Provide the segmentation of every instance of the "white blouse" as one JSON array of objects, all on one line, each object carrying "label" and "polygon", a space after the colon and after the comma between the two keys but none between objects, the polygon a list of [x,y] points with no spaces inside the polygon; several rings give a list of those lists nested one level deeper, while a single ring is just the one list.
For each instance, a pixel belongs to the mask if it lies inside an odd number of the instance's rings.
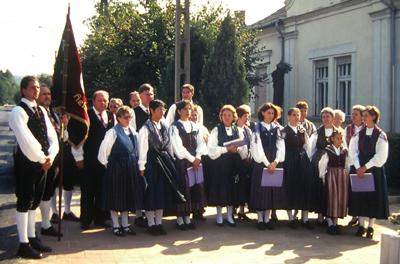
[{"label": "white blouse", "polygon": [[[329,157],[327,153],[324,153],[320,160],[318,165],[319,171],[319,177],[325,181],[325,176],[327,172],[328,163],[329,161]],[[350,169],[350,159],[349,155],[347,155],[345,163],[345,168],[347,172],[348,173]],[[338,157],[340,155],[341,151],[341,149],[334,146],[333,147],[334,151],[335,149],[335,153]],[[342,144],[342,149],[344,148]]]},{"label": "white blouse", "polygon": [[[317,129],[310,138],[310,146],[311,156],[313,156],[317,150],[316,146],[318,138],[318,134]],[[324,128],[325,130],[325,136],[327,137],[331,136],[333,132],[333,128]],[[345,138],[345,134],[344,132],[342,136],[343,140],[343,145],[346,149],[347,147],[347,146]]]},{"label": "white blouse", "polygon": [[59,151],[59,146],[58,137],[56,132],[45,110],[42,106],[38,106],[35,101],[30,101],[25,98],[22,98],[21,101],[28,105],[28,106],[33,112],[33,107],[40,107],[43,113],[45,120],[47,131],[47,136],[49,144],[49,148],[48,151],[50,155],[46,156],[42,150],[42,147],[38,140],[35,138],[31,131],[28,127],[28,123],[29,117],[23,108],[19,106],[14,107],[11,112],[9,122],[9,126],[13,131],[16,137],[18,145],[23,153],[30,161],[34,162],[45,163],[47,157],[53,162],[55,158]]},{"label": "white blouse", "polygon": [[179,120],[178,122],[182,123],[184,128],[187,133],[191,132],[193,127],[193,131],[198,131],[198,135],[196,138],[197,147],[196,150],[196,156],[191,155],[187,149],[183,145],[182,139],[179,135],[179,129],[175,126],[171,126],[169,129],[169,134],[171,139],[172,149],[175,156],[179,159],[185,159],[192,163],[193,163],[195,159],[201,159],[201,156],[207,154],[207,147],[205,143],[204,138],[202,131],[199,127],[199,125],[193,122],[189,121],[185,121]]},{"label": "white blouse", "polygon": [[[208,156],[212,159],[214,160],[218,158],[223,154],[227,153],[228,151],[226,147],[222,147],[218,145],[218,129],[216,126],[211,132],[208,143]],[[245,149],[244,146],[238,148],[239,155],[242,157],[247,155],[247,146]],[[231,127],[225,127],[226,132],[228,136],[232,136],[233,132]]]},{"label": "white blouse", "polygon": [[[365,165],[367,169],[374,167],[382,167],[386,163],[388,156],[388,152],[389,146],[385,132],[382,131],[377,141],[375,149],[375,154]],[[359,139],[359,134],[355,134],[350,141],[349,151],[349,155],[351,159],[352,163],[356,169],[360,168],[359,155],[358,143]],[[372,135],[373,128],[366,128],[366,135],[368,136]]]},{"label": "white blouse", "polygon": [[[139,151],[139,159],[138,163],[140,172],[145,170],[145,166],[147,162],[147,153],[149,149],[148,139],[149,137],[149,131],[148,129],[144,124],[141,129],[139,131],[138,141]],[[158,123],[153,122],[154,126],[155,126],[157,131],[160,131],[161,127],[161,122],[163,121],[159,121]],[[172,143],[168,145],[168,150],[169,154],[173,155],[172,147]],[[160,133],[158,137],[161,137]]]},{"label": "white blouse", "polygon": [[[107,166],[109,156],[110,156],[112,148],[114,144],[117,137],[117,135],[115,129],[109,129],[106,133],[104,138],[100,146],[98,154],[98,158],[99,162],[103,164],[105,166]],[[130,135],[132,133],[134,137],[137,137],[137,133],[132,127],[123,128],[126,135]]]},{"label": "white blouse", "polygon": [[[176,103],[172,104],[168,110],[166,118],[165,117],[167,126],[171,126],[174,122],[175,121]],[[197,124],[203,125],[203,110],[198,104],[197,107]]]},{"label": "white blouse", "polygon": [[[264,151],[260,135],[260,131],[258,129],[253,133],[252,137],[250,150],[253,158],[257,163],[263,163],[267,168],[270,164],[270,163],[267,158]],[[277,151],[275,160],[273,160],[277,163],[283,162],[285,157],[285,145],[284,141],[280,135],[279,128],[278,130],[278,134],[276,142]],[[261,125],[269,131],[277,126],[276,124],[268,124],[264,122],[261,122]],[[258,125],[255,126],[258,127]]]}]

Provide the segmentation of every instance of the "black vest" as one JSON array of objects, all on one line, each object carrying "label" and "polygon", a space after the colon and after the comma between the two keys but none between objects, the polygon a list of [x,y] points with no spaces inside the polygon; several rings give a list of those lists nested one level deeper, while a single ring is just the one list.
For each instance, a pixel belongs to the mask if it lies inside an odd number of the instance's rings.
[{"label": "black vest", "polygon": [[341,148],[340,150],[340,154],[338,157],[338,154],[337,156],[334,148],[332,145],[328,145],[326,148],[327,154],[329,159],[328,163],[328,167],[332,167],[336,168],[340,167],[341,168],[345,168],[345,164],[347,155],[347,150]]},{"label": "black vest", "polygon": [[261,140],[264,152],[269,162],[273,162],[276,158],[277,149],[276,144],[278,137],[278,132],[279,128],[277,125],[274,129],[271,125],[271,130],[267,130],[261,123],[258,124],[259,128],[260,138]]},{"label": "black vest", "polygon": [[191,155],[195,156],[196,155],[197,143],[197,138],[199,134],[199,130],[193,130],[193,125],[191,122],[191,131],[187,133],[182,122],[176,121],[172,125],[176,126],[179,132],[179,135],[182,141],[183,145]]},{"label": "black vest", "polygon": [[97,161],[97,158],[100,145],[108,129],[112,128],[114,125],[114,117],[111,112],[107,111],[108,121],[107,125],[105,128],[92,108],[88,112],[90,124],[89,130],[88,137],[84,144],[83,148],[84,152],[84,161]]},{"label": "black vest", "polygon": [[358,154],[360,166],[364,166],[370,159],[372,159],[376,152],[376,145],[380,135],[381,135],[382,131],[379,127],[375,126],[373,130],[372,135],[368,136],[366,134],[366,127],[363,128],[359,133],[359,142],[358,140],[359,156]]},{"label": "black vest", "polygon": [[39,106],[37,106],[37,110],[39,114],[39,116],[33,112],[32,111],[28,106],[28,105],[23,102],[19,102],[19,106],[23,108],[29,117],[27,125],[30,130],[35,138],[36,138],[41,145],[42,146],[42,150],[46,156],[50,153],[48,151],[49,147],[49,143],[47,135],[47,130],[44,113],[43,112]]},{"label": "black vest", "polygon": [[237,129],[236,125],[233,124],[231,127],[232,131],[232,135],[230,136],[227,135],[226,130],[224,124],[220,123],[218,125],[217,123],[218,135],[218,146],[219,146],[223,147],[223,143],[236,139],[240,138],[239,137],[238,129]]},{"label": "black vest", "polygon": [[139,131],[140,129],[149,118],[149,114],[148,114],[139,106],[134,109],[135,114],[136,130]]}]

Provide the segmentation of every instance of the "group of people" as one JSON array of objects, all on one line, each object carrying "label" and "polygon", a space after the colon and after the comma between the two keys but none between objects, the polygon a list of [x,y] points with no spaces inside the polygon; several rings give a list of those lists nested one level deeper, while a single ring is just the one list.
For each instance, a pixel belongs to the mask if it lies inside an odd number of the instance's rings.
[{"label": "group of people", "polygon": [[[386,219],[389,213],[386,181],[383,166],[387,160],[388,146],[386,135],[377,125],[381,112],[374,106],[354,105],[352,112],[352,122],[344,129],[340,128],[344,120],[343,112],[327,107],[321,110],[322,125],[318,128],[307,118],[308,104],[303,100],[287,111],[288,125],[282,126],[279,122],[283,110],[272,103],[264,103],[257,111],[258,122],[252,122],[250,106],[225,105],[220,109],[218,124],[210,132],[203,124],[203,109],[193,102],[194,87],[188,83],[181,87],[182,100],[171,105],[165,117],[166,107],[165,102],[154,98],[154,88],[149,84],[144,84],[130,94],[130,106],[123,105],[122,99],[110,98],[105,90],[97,90],[92,97],[92,106],[88,111],[90,123],[89,134],[83,146],[77,148],[69,146],[67,139],[60,143],[56,135],[63,126],[68,133],[68,117],[52,114],[50,89],[41,87],[35,77],[27,76],[21,80],[21,102],[11,112],[10,125],[17,138],[18,148],[15,157],[17,208],[17,224],[20,246],[17,255],[26,258],[42,258],[42,252],[50,252],[51,248],[43,246],[34,229],[36,207],[40,206],[42,213],[42,235],[61,235],[51,226],[49,214],[57,183],[59,144],[65,144],[64,175],[64,220],[79,221],[82,230],[90,229],[92,222],[95,226],[108,227],[107,219],[112,218],[112,234],[118,236],[135,235],[136,231],[129,222],[128,213],[135,212],[135,225],[146,227],[149,234],[157,236],[167,234],[162,222],[164,216],[176,216],[176,229],[188,230],[197,228],[193,220],[204,220],[205,206],[216,207],[216,226],[236,226],[235,216],[246,220],[245,207],[257,214],[257,230],[275,229],[273,222],[277,219],[275,210],[287,210],[290,228],[298,228],[299,223],[307,229],[314,228],[308,218],[309,211],[318,213],[318,223],[327,223],[327,232],[332,235],[339,234],[338,219],[349,215],[354,216],[349,225],[358,225],[357,236],[373,237],[374,219]],[[352,192],[349,173],[362,179],[366,173],[372,173],[375,190],[368,192]],[[70,211],[71,195],[78,174],[81,190],[80,219]],[[267,185],[268,177],[281,177],[281,184]],[[53,208],[52,222],[61,220]],[[40,103],[43,93],[47,93],[47,104]],[[225,206],[226,211],[225,220],[222,211]],[[300,222],[296,214],[301,210]]]}]

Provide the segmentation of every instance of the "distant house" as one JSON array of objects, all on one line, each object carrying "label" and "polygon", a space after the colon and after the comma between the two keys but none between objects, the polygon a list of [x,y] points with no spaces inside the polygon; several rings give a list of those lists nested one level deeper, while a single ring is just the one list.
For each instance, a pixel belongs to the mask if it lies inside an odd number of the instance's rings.
[{"label": "distant house", "polygon": [[293,67],[292,71],[285,75],[284,100],[284,107],[285,111],[301,99],[307,100],[310,106],[309,115],[318,116],[321,109],[326,106],[342,109],[347,115],[351,115],[351,107],[355,104],[373,104],[379,107],[382,113],[381,126],[386,130],[400,133],[400,70],[399,66],[400,56],[400,12],[396,10],[400,5],[399,0],[390,1],[368,0],[285,0],[285,6],[266,18],[250,26],[260,30],[258,37],[260,41],[260,46],[265,48],[261,54],[262,60],[258,65],[256,74],[264,76],[264,80],[259,86],[254,88],[257,95],[252,101],[253,110],[266,101],[272,101],[273,91],[271,74],[281,59],[282,50],[281,46],[282,40],[280,30],[284,39],[284,61],[288,63]]}]

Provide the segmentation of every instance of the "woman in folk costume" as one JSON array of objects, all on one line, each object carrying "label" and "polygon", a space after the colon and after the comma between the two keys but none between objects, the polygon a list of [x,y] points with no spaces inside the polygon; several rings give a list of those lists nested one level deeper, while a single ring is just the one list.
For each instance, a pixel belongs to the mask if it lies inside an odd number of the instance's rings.
[{"label": "woman in folk costume", "polygon": [[[326,107],[321,110],[321,116],[322,124],[317,130],[310,138],[311,143],[312,163],[313,175],[314,179],[313,190],[310,194],[309,200],[310,204],[310,210],[315,211],[318,215],[318,223],[322,225],[323,219],[323,215],[326,211],[326,195],[325,188],[319,173],[318,164],[321,158],[326,152],[326,148],[329,144],[329,138],[334,131],[339,130],[334,125],[334,111],[331,107]],[[347,145],[344,143],[345,147]]]},{"label": "woman in folk costume", "polygon": [[[133,211],[143,208],[143,179],[139,176],[138,165],[138,145],[137,132],[129,126],[133,111],[127,106],[121,106],[116,113],[116,118],[118,122],[115,126],[106,133],[99,150],[98,159],[106,168],[103,183],[103,200],[102,204],[103,210],[109,210],[113,224],[113,234],[117,236],[132,235],[136,235],[135,230],[128,224],[128,211]],[[119,224],[118,213],[121,215],[121,225]]]},{"label": "woman in folk costume", "polygon": [[265,187],[261,186],[262,176],[264,168],[267,168],[270,173],[274,172],[277,166],[283,162],[285,157],[285,144],[280,132],[281,127],[276,121],[281,115],[280,108],[271,103],[266,103],[259,108],[258,113],[259,122],[256,124],[251,143],[251,153],[255,163],[252,173],[249,207],[252,211],[256,211],[258,218],[257,229],[262,230],[268,229],[272,230],[274,228],[270,220],[270,214],[272,209],[287,209],[287,203],[286,190],[282,187]]},{"label": "woman in folk costume", "polygon": [[[193,103],[192,102],[190,121],[191,121],[199,125],[199,134],[202,135],[203,140],[207,147],[207,145],[209,136],[209,132],[207,128],[202,124],[198,123],[199,117],[199,112],[203,112],[201,111],[199,106]],[[210,160],[207,154],[209,149],[205,148],[205,153],[202,157],[203,174],[204,178],[204,183],[203,185],[205,190],[207,190],[207,174],[209,170],[208,167],[209,160]],[[203,215],[205,211],[204,207],[203,209],[197,212],[193,212],[193,219],[199,220],[202,221],[206,221],[206,219]]]},{"label": "woman in folk costume", "polygon": [[349,161],[348,152],[343,143],[343,136],[341,130],[334,130],[329,139],[330,143],[326,148],[326,153],[321,158],[319,162],[319,169],[320,177],[326,186],[327,202],[327,209],[325,213],[328,226],[327,232],[332,235],[336,235],[340,233],[337,224],[338,218],[344,218],[347,214],[348,193],[349,181],[348,175],[350,162]]},{"label": "woman in folk costume", "polygon": [[231,146],[225,147],[224,143],[232,140],[239,139],[239,132],[234,122],[236,121],[237,117],[235,108],[231,105],[224,105],[219,112],[220,122],[211,132],[208,144],[208,154],[211,159],[209,169],[208,182],[207,201],[209,206],[216,206],[217,208],[216,224],[219,226],[223,226],[222,207],[227,207],[227,214],[226,221],[229,226],[236,226],[233,216],[234,192],[235,186],[239,181],[239,167],[241,158],[239,154],[247,155],[247,150],[243,147]]},{"label": "woman in folk costume", "polygon": [[249,123],[251,115],[251,108],[247,105],[242,105],[238,107],[237,106],[236,110],[238,117],[236,124],[239,133],[239,137],[244,139],[246,143],[244,147],[247,151],[247,155],[241,156],[242,160],[239,169],[239,182],[235,186],[235,200],[234,204],[235,208],[239,207],[239,211],[237,215],[239,219],[250,220],[245,213],[245,204],[248,203],[249,198],[250,186],[250,178],[252,166],[251,160],[250,149],[250,145],[252,133],[251,129],[249,127],[250,123]]},{"label": "woman in folk costume", "polygon": [[[146,216],[148,223],[148,232],[152,235],[165,235],[166,232],[162,224],[163,210],[171,211],[176,210],[177,203],[185,201],[178,189],[176,182],[176,171],[172,155],[172,147],[169,135],[166,127],[161,120],[165,112],[165,102],[156,99],[149,103],[150,113],[149,119],[147,120],[139,131],[139,172],[142,177],[145,177],[145,185],[144,206]],[[179,194],[180,200],[178,199]]]},{"label": "woman in folk costume", "polygon": [[[350,139],[361,130],[364,126],[364,124],[362,114],[365,108],[363,105],[354,105],[352,108],[351,119],[351,123],[345,127],[344,134],[347,146],[349,146],[350,142]],[[348,226],[358,226],[359,220],[357,216],[353,216],[351,220],[349,221]],[[354,167],[351,163],[350,166],[350,173],[353,174],[357,172]],[[351,201],[351,197],[352,193],[350,190],[349,195],[349,201]]]},{"label": "woman in folk costume", "polygon": [[293,210],[302,210],[302,225],[309,230],[313,228],[308,219],[309,200],[309,196],[312,186],[312,177],[309,157],[310,155],[310,151],[307,133],[303,127],[299,125],[300,115],[300,110],[297,108],[291,108],[288,112],[288,124],[281,132],[285,142],[285,156],[283,166],[284,170],[283,187],[286,191],[288,200],[287,206],[288,210],[289,226],[294,229],[297,228],[297,222],[293,216]]},{"label": "woman in folk costume", "polygon": [[188,177],[188,169],[191,168],[202,171],[204,169],[201,166],[201,157],[207,153],[207,147],[204,141],[203,136],[200,132],[200,125],[197,124],[189,120],[191,113],[191,103],[187,100],[182,100],[176,104],[175,122],[173,122],[169,130],[173,151],[175,158],[175,162],[177,173],[177,182],[186,199],[186,203],[178,204],[177,209],[177,220],[176,225],[179,230],[195,229],[195,225],[191,222],[190,215],[192,213],[202,213],[206,204],[203,181],[198,183],[194,182],[194,185],[190,185],[190,180]]},{"label": "woman in folk costume", "polygon": [[387,185],[386,178],[383,166],[386,163],[388,155],[388,142],[386,134],[376,125],[379,121],[380,113],[379,109],[375,106],[366,106],[363,115],[365,126],[359,133],[354,135],[350,141],[349,154],[357,173],[357,177],[363,177],[365,173],[372,173],[375,187],[375,191],[371,192],[352,192],[349,209],[349,214],[353,216],[359,216],[359,227],[356,234],[358,236],[362,236],[366,234],[366,238],[373,238],[374,230],[373,228],[375,219],[387,219],[389,215],[388,198]]}]

